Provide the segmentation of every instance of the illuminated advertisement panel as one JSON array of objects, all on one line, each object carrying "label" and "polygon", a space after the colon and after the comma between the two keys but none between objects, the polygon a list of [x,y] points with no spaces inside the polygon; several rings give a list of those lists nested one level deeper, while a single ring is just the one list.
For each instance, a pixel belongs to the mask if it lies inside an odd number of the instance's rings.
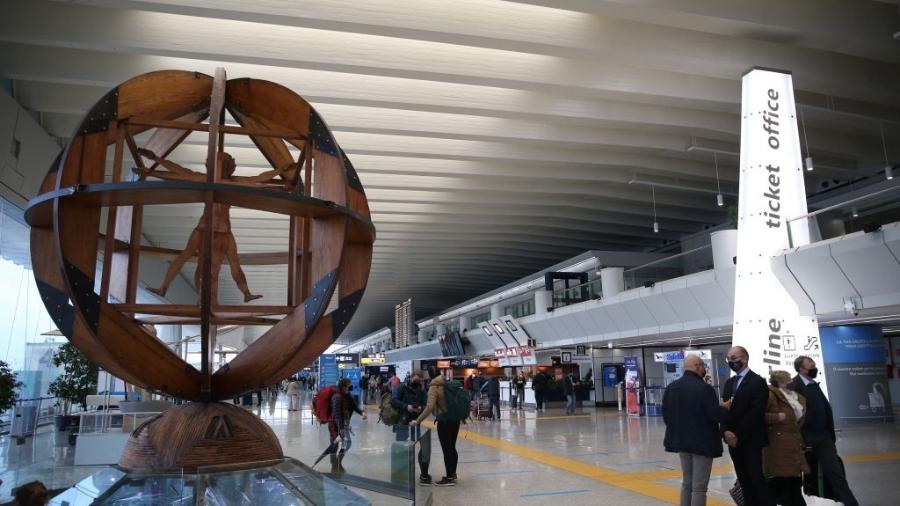
[{"label": "illuminated advertisement panel", "polygon": [[[808,355],[821,364],[821,347],[816,314],[803,314],[773,272],[771,258],[790,248],[790,237],[795,247],[809,244],[809,229],[806,219],[791,222],[789,232],[788,219],[807,214],[806,197],[791,74],[787,72],[755,68],[742,77],[742,113],[736,274],[733,337],[733,344],[746,347],[750,355],[750,368],[766,378],[770,370],[785,370],[793,374],[793,360],[799,355]],[[822,389],[826,392],[825,378],[821,376]]]}]

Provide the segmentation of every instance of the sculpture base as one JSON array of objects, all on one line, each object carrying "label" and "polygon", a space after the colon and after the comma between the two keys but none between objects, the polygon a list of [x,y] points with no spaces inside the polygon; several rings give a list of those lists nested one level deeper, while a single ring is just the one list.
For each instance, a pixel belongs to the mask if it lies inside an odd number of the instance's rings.
[{"label": "sculpture base", "polygon": [[178,472],[193,473],[207,466],[228,466],[236,469],[258,467],[261,463],[283,459],[283,454],[279,441],[270,427],[253,414],[240,407],[218,402],[194,402],[171,408],[142,424],[133,431],[119,462],[119,466],[127,470],[145,472]]}]

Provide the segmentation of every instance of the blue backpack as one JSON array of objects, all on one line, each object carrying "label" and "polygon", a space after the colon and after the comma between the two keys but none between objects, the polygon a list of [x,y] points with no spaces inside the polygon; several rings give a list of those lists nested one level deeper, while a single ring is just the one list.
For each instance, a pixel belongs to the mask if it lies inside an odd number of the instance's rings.
[{"label": "blue backpack", "polygon": [[454,380],[448,382],[444,385],[447,410],[440,414],[436,415],[437,421],[463,421],[469,417],[470,413],[470,400],[469,393],[465,391],[459,381]]}]

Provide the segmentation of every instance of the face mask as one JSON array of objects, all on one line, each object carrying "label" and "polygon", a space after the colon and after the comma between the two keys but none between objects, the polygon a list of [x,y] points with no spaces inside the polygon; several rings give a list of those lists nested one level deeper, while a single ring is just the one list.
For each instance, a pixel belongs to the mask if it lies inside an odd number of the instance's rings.
[{"label": "face mask", "polygon": [[743,363],[740,361],[728,361],[727,363],[730,369],[735,372],[738,372],[743,369]]},{"label": "face mask", "polygon": [[811,379],[817,378],[816,377],[818,373],[818,369],[814,367],[815,368],[808,369],[807,376]]}]

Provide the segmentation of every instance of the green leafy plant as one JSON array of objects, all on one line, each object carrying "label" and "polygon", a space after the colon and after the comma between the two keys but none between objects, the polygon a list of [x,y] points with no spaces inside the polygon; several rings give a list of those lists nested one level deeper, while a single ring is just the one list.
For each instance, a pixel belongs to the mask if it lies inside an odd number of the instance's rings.
[{"label": "green leafy plant", "polygon": [[17,380],[17,375],[9,366],[6,362],[0,360],[0,413],[4,412],[14,406],[19,397],[16,390],[24,384]]},{"label": "green leafy plant", "polygon": [[48,389],[49,393],[58,397],[64,414],[69,414],[72,404],[79,403],[86,410],[86,396],[96,392],[97,385],[98,367],[87,359],[72,343],[65,343],[57,350],[52,359],[55,367],[63,367],[64,372],[51,383]]}]

